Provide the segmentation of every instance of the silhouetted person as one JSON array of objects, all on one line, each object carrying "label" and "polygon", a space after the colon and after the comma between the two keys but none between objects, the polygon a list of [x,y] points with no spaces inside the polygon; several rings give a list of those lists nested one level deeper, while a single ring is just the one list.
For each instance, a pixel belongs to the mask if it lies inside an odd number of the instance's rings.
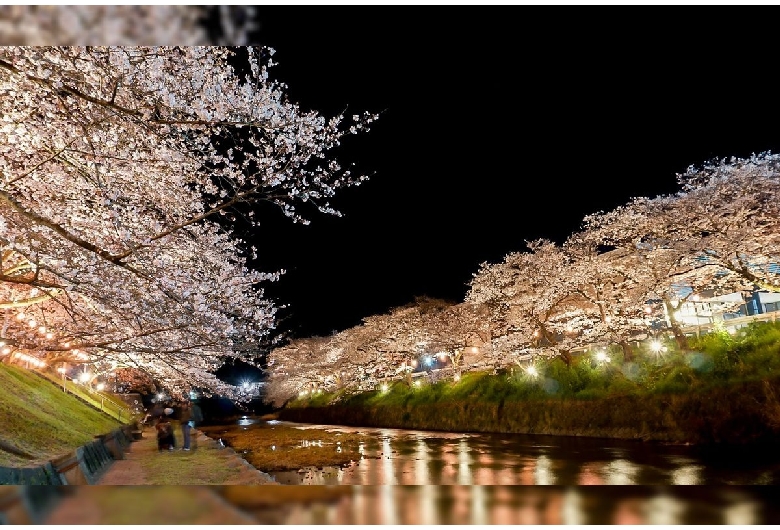
[{"label": "silhouetted person", "polygon": [[156,425],[158,449],[160,451],[166,449],[173,451],[175,447],[175,440],[173,431],[173,427],[168,416],[173,413],[173,409],[167,408],[163,410],[165,413],[160,417]]},{"label": "silhouetted person", "polygon": [[180,420],[182,433],[182,450],[186,451],[190,451],[190,429],[194,426],[192,421],[192,405],[190,401],[186,400],[182,403]]}]

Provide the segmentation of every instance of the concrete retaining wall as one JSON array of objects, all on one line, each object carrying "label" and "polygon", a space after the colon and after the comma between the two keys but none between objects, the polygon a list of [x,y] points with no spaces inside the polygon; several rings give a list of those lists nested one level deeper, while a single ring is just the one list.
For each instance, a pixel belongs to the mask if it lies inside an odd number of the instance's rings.
[{"label": "concrete retaining wall", "polygon": [[80,447],[74,451],[54,459],[41,466],[28,468],[22,468],[0,467],[0,484],[5,485],[88,485],[95,484],[113,461],[123,459],[132,440],[132,427],[126,426],[104,435],[97,436],[95,441]]}]

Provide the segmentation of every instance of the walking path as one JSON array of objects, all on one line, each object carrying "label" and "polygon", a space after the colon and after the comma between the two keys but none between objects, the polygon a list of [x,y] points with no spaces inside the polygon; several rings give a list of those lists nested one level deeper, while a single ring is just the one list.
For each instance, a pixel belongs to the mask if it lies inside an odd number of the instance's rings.
[{"label": "walking path", "polygon": [[[244,460],[231,448],[221,446],[214,440],[207,437],[199,430],[192,429],[192,450],[187,452],[178,448],[173,451],[158,451],[154,430],[147,426],[141,440],[133,442],[124,460],[115,461],[100,479],[97,485],[228,485],[232,484],[249,485],[268,484],[275,483],[271,477],[259,471]],[[177,446],[181,446],[181,434],[177,423],[175,429]]]}]

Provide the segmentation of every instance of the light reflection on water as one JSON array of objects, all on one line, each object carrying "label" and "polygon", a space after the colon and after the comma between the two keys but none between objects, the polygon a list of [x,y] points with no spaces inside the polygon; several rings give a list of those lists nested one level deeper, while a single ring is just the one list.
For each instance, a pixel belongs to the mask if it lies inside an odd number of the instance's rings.
[{"label": "light reflection on water", "polygon": [[[115,524],[122,519],[138,525],[161,524],[204,524],[202,505],[210,506],[208,520],[229,521],[233,524],[353,524],[366,525],[389,524],[524,525],[561,524],[694,524],[767,525],[780,523],[780,507],[776,502],[778,491],[774,487],[626,486],[398,486],[105,486],[98,488],[87,486],[71,486],[66,489],[41,486],[0,486],[0,518],[12,524]],[[147,508],[139,511],[138,502]]]},{"label": "light reflection on water", "polygon": [[[772,524],[778,522],[778,508],[774,506],[774,492],[761,488],[634,487],[606,486],[597,488],[546,486],[383,486],[309,486],[305,489],[331,488],[331,498],[328,502],[288,505],[283,517],[278,512],[286,506],[281,502],[265,510],[256,508],[250,512],[260,523],[295,524],[424,525],[443,524],[479,525],[604,524]],[[305,494],[297,493],[293,497],[300,498]],[[273,510],[277,518],[269,518]]]},{"label": "light reflection on water", "polygon": [[241,426],[246,426],[253,425],[257,423],[257,419],[246,417],[248,416],[243,416],[242,418],[238,420],[238,425]]},{"label": "light reflection on water", "polygon": [[282,423],[303,429],[323,428],[340,432],[360,432],[369,436],[360,446],[361,459],[336,471],[332,467],[325,470],[307,469],[305,473],[279,472],[270,474],[281,484],[322,485],[449,485],[566,486],[589,485],[615,486],[638,485],[735,485],[780,484],[780,457],[776,451],[699,448],[692,446],[675,446],[623,440],[499,434],[449,433],[388,429]]}]

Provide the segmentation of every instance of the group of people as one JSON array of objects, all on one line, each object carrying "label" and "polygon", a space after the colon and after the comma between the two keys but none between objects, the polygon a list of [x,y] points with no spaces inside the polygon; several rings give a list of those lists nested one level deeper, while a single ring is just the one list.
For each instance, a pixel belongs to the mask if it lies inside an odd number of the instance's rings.
[{"label": "group of people", "polygon": [[[158,451],[168,450],[173,451],[176,447],[176,442],[173,426],[171,422],[171,418],[175,412],[172,403],[163,404],[158,401],[146,418],[151,421],[156,430]],[[191,429],[203,420],[202,413],[198,405],[188,400],[186,400],[179,405],[179,420],[181,425],[182,439],[182,450],[187,451],[191,451]]]}]

